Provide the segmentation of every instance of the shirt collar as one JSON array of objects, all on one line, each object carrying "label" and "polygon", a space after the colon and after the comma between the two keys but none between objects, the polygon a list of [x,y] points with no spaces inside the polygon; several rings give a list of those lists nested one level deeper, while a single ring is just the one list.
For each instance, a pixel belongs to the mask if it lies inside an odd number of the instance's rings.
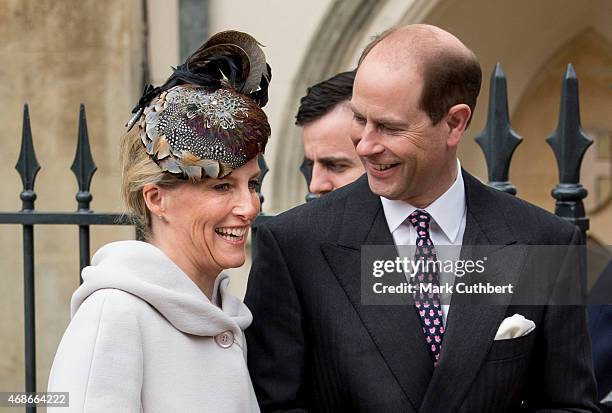
[{"label": "shirt collar", "polygon": [[[449,189],[424,209],[430,214],[432,218],[446,236],[451,243],[454,243],[457,237],[464,214],[466,210],[465,191],[460,162],[457,159],[457,175],[456,179]],[[380,197],[387,222],[390,232],[393,233],[407,218],[417,208],[405,201],[399,200],[392,200],[382,197]]]}]

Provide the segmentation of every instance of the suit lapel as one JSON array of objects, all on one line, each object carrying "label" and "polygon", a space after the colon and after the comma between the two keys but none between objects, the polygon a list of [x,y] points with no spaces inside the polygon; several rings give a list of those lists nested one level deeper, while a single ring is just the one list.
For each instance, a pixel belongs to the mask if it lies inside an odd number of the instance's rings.
[{"label": "suit lapel", "polygon": [[[469,304],[466,297],[453,293],[447,323],[440,361],[434,372],[419,412],[456,411],[460,406],[483,363],[493,342],[496,331],[505,316],[511,297],[508,296],[497,305],[487,305]],[[462,259],[469,259],[487,250],[488,262],[496,263],[494,268],[487,268],[487,275],[505,283],[517,281],[524,259],[524,250],[505,247],[516,242],[501,213],[501,205],[496,205],[498,198],[492,195],[486,187],[464,171],[464,178],[468,210],[461,254]],[[468,283],[479,280],[463,278],[455,281]]]},{"label": "suit lapel", "polygon": [[358,180],[359,190],[351,193],[346,202],[338,243],[321,245],[321,249],[337,279],[381,354],[386,364],[398,382],[414,410],[418,410],[430,380],[433,369],[420,329],[420,322],[412,305],[362,305],[361,300],[361,245],[393,245],[393,240],[387,225],[379,198],[371,193],[366,178]]}]

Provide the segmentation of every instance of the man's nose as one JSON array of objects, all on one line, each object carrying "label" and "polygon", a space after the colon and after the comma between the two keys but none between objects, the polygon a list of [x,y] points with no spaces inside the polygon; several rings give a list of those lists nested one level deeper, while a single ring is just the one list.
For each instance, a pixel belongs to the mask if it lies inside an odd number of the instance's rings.
[{"label": "man's nose", "polygon": [[312,175],[311,181],[309,187],[309,191],[317,195],[321,195],[328,192],[334,190],[332,181],[328,171],[323,167],[319,165],[315,162],[313,166]]},{"label": "man's nose", "polygon": [[358,141],[355,147],[356,152],[358,156],[363,157],[371,156],[376,155],[384,151],[384,146],[380,142],[377,129],[369,122],[362,130]]}]

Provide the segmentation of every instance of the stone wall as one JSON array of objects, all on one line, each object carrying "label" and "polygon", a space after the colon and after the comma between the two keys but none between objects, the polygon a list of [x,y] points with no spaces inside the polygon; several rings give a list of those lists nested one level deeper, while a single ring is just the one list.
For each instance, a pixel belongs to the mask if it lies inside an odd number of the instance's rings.
[{"label": "stone wall", "polygon": [[[3,0],[0,4],[0,122],[2,129],[0,157],[0,174],[3,178],[0,206],[1,211],[18,211],[21,207],[20,198],[21,182],[14,168],[19,152],[22,122],[22,104],[29,103],[35,149],[42,168],[36,181],[37,209],[41,211],[72,211],[76,209],[76,181],[70,170],[76,147],[79,103],[85,103],[93,155],[98,168],[92,184],[92,210],[118,213],[121,209],[119,190],[118,145],[126,119],[141,90],[142,13],[140,0]],[[36,276],[36,301],[38,389],[45,390],[49,370],[56,348],[69,319],[69,297],[78,284],[78,229],[71,227],[44,226],[35,228]],[[24,390],[22,241],[20,227],[4,225],[0,227],[0,355],[0,391]],[[92,251],[110,240],[133,238],[132,228],[92,228]]]}]

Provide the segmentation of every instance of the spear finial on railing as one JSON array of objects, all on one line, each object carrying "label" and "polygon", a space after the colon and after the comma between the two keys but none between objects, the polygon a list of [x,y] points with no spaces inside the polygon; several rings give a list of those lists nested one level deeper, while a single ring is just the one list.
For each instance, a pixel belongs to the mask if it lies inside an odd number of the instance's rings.
[{"label": "spear finial on railing", "polygon": [[258,180],[258,184],[256,188],[256,191],[260,201],[260,211],[264,201],[264,197],[261,191],[261,187],[262,187],[265,176],[268,173],[269,169],[265,160],[263,154],[259,154],[257,159],[260,170]]},{"label": "spear finial on railing", "polygon": [[78,211],[89,211],[92,198],[90,191],[90,186],[92,178],[97,169],[97,167],[92,157],[87,128],[86,115],[84,105],[81,103],[79,122],[77,147],[74,160],[72,164],[71,169],[76,177],[79,190],[76,195],[76,199],[78,202]]},{"label": "spear finial on railing", "polygon": [[509,168],[512,156],[517,146],[521,143],[523,139],[511,128],[508,110],[507,83],[505,75],[498,62],[491,76],[487,124],[485,128],[475,139],[483,151],[486,159],[488,174],[489,185],[499,190],[516,195],[516,189],[509,179]]},{"label": "spear finial on railing", "polygon": [[559,174],[559,183],[552,191],[552,195],[556,200],[555,214],[566,219],[579,227],[585,234],[588,229],[590,223],[586,216],[582,200],[587,196],[587,190],[579,183],[580,177],[580,170],[584,154],[592,142],[581,126],[579,104],[578,81],[573,65],[568,64],[562,83],[562,90],[558,125],[554,133],[547,139],[547,143],[552,147],[556,158]]},{"label": "spear finial on railing", "polygon": [[24,104],[22,136],[20,155],[15,168],[20,175],[23,185],[23,189],[20,195],[22,202],[22,211],[33,211],[36,198],[36,194],[34,190],[34,186],[37,173],[41,168],[37,160],[33,144],[28,104]]},{"label": "spear finial on railing", "polygon": [[312,178],[312,166],[311,161],[304,157],[299,169],[306,181],[308,192],[305,198],[306,202],[310,202],[318,197],[310,191],[310,185]]}]

